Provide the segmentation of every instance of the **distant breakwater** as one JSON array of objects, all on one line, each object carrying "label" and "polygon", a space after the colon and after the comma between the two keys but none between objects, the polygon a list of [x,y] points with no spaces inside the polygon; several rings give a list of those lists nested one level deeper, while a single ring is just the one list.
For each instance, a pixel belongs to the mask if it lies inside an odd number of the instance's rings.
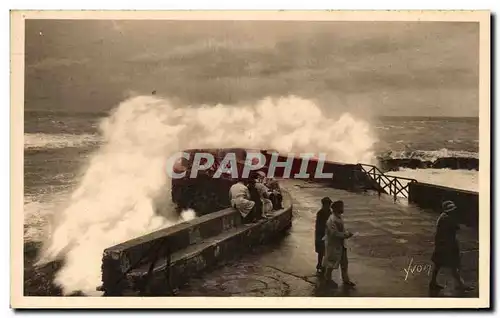
[{"label": "distant breakwater", "polygon": [[397,171],[401,168],[420,169],[425,169],[430,168],[434,169],[473,170],[479,170],[479,159],[470,157],[442,157],[432,161],[415,158],[378,158],[380,168],[384,171]]}]

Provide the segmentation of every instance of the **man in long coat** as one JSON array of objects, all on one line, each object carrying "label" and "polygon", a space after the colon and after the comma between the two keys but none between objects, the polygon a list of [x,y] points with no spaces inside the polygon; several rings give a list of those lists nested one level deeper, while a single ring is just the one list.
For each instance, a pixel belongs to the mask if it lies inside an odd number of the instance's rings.
[{"label": "man in long coat", "polygon": [[321,199],[322,208],[316,213],[315,232],[315,250],[317,254],[317,262],[316,269],[318,273],[322,273],[324,269],[322,264],[323,258],[325,254],[325,243],[323,239],[325,235],[325,231],[326,223],[331,214],[332,214],[331,209],[332,200],[328,196]]},{"label": "man in long coat", "polygon": [[460,252],[459,245],[456,234],[459,229],[457,211],[456,205],[451,201],[444,201],[442,204],[442,212],[438,219],[436,229],[434,253],[433,251],[432,259],[434,266],[432,277],[429,286],[432,290],[438,290],[444,288],[437,283],[437,276],[441,268],[449,268],[453,277],[457,283],[456,287],[464,291],[469,291],[473,288],[466,286],[460,274]]},{"label": "man in long coat", "polygon": [[356,285],[350,280],[348,273],[348,265],[347,250],[345,244],[345,240],[350,238],[354,235],[345,229],[342,215],[344,212],[344,206],[343,201],[335,201],[332,205],[332,215],[327,219],[325,234],[324,238],[325,242],[325,256],[323,259],[323,266],[325,269],[325,278],[327,282],[329,282],[335,286],[338,284],[332,280],[331,276],[334,269],[338,269],[340,264],[343,284],[344,286],[353,287]]}]

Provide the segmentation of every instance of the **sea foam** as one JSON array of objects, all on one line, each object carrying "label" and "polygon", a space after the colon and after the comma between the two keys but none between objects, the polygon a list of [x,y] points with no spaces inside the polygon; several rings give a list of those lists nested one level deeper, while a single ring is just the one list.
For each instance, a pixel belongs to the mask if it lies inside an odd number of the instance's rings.
[{"label": "sea foam", "polygon": [[327,115],[312,101],[292,96],[278,99],[265,99],[254,104],[174,107],[168,100],[147,96],[139,96],[124,101],[102,121],[100,128],[103,143],[90,159],[80,184],[71,195],[66,208],[56,213],[51,224],[52,231],[44,246],[42,257],[38,264],[60,258],[65,258],[65,266],[56,274],[55,283],[61,286],[65,294],[78,290],[90,295],[100,295],[95,289],[101,282],[101,257],[105,248],[194,217],[194,211],[185,211],[180,218],[174,213],[170,197],[170,182],[165,171],[166,159],[178,150],[194,148],[237,147],[253,149],[274,149],[286,153],[322,152],[327,154],[327,160],[350,163],[355,162],[374,163],[376,158],[373,149],[376,139],[368,123],[347,113],[336,116]]}]

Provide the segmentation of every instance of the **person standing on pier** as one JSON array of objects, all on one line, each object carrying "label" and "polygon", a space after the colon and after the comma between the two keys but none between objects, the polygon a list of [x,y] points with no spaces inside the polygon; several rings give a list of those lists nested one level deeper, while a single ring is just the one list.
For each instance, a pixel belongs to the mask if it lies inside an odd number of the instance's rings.
[{"label": "person standing on pier", "polygon": [[433,251],[432,259],[434,266],[431,281],[428,287],[432,290],[439,290],[445,288],[437,283],[437,276],[441,268],[449,268],[453,277],[457,283],[456,287],[460,290],[464,291],[468,291],[472,290],[472,287],[466,286],[460,274],[460,251],[458,241],[456,237],[456,232],[460,229],[458,222],[457,207],[453,201],[444,201],[442,204],[443,211],[438,219],[436,228],[434,252]]},{"label": "person standing on pier", "polygon": [[324,238],[325,240],[325,255],[323,261],[323,265],[325,269],[325,280],[337,287],[337,283],[331,279],[332,273],[334,269],[338,269],[340,264],[343,285],[347,287],[354,287],[355,285],[350,279],[348,273],[348,260],[345,240],[351,238],[353,234],[345,229],[344,225],[344,221],[342,216],[344,212],[344,205],[343,201],[335,201],[332,205],[332,215],[327,219]]},{"label": "person standing on pier", "polygon": [[316,213],[315,234],[315,250],[317,254],[317,262],[316,269],[318,273],[323,273],[323,267],[322,263],[325,252],[325,243],[323,239],[325,234],[326,223],[331,214],[331,208],[332,200],[328,197],[324,197],[321,201],[322,206],[320,210]]}]

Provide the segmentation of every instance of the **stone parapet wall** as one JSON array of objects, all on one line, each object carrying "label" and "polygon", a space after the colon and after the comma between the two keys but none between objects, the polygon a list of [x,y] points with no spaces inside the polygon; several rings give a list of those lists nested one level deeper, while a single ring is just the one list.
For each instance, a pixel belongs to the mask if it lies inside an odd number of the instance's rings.
[{"label": "stone parapet wall", "polygon": [[432,210],[438,213],[442,212],[442,202],[446,200],[452,200],[456,205],[461,223],[471,227],[477,227],[479,222],[479,193],[470,191],[462,190],[441,186],[425,183],[416,182],[409,185],[409,203],[414,204],[424,209]]}]

